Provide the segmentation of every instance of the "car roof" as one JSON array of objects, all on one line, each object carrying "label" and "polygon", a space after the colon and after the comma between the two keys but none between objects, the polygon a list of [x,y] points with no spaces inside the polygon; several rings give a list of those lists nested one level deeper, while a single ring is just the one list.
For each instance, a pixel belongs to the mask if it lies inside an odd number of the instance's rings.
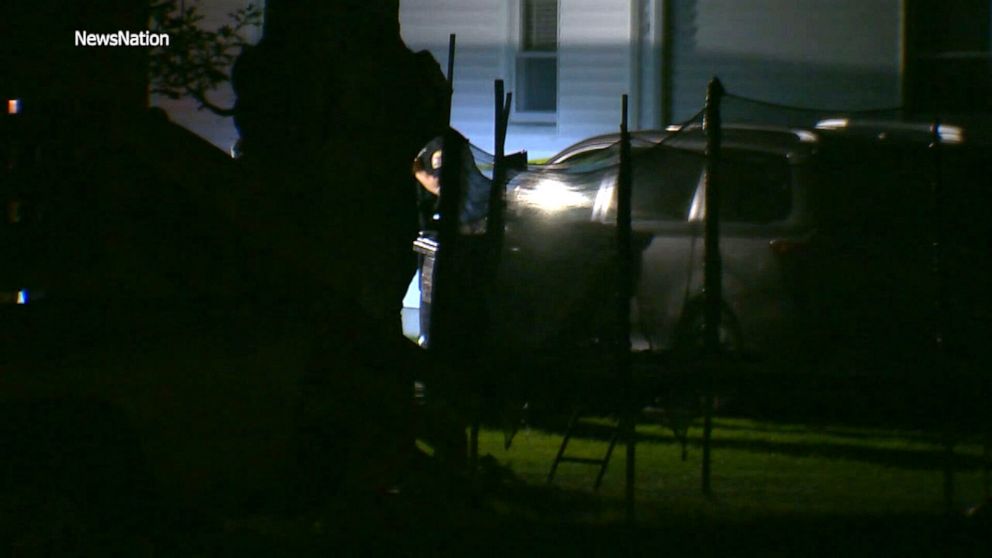
[{"label": "car roof", "polygon": [[[722,145],[727,148],[763,152],[779,155],[792,159],[807,156],[813,152],[815,144],[818,140],[817,134],[810,130],[771,126],[764,126],[741,124],[725,124],[723,128]],[[632,148],[648,148],[664,140],[665,144],[674,148],[700,152],[705,149],[706,141],[704,130],[697,123],[682,127],[671,127],[665,130],[645,130],[631,132]],[[580,153],[606,148],[620,141],[620,133],[612,133],[592,137],[573,144],[549,159],[549,162],[556,163]]]},{"label": "car roof", "polygon": [[932,140],[935,132],[943,145],[953,145],[992,146],[992,126],[989,122],[971,118],[951,117],[946,119],[916,120],[881,120],[846,118],[834,118],[821,120],[815,125],[816,130],[823,135],[876,142],[898,142],[926,144]]}]

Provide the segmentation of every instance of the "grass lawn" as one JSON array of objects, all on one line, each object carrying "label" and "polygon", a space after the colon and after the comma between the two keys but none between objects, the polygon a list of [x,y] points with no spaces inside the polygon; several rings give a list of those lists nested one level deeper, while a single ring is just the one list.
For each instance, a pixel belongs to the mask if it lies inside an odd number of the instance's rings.
[{"label": "grass lawn", "polygon": [[[552,487],[545,482],[562,435],[534,429],[521,430],[506,450],[502,431],[483,429],[480,435],[482,466],[476,484],[430,475],[403,488],[398,495],[375,498],[343,498],[330,504],[316,519],[262,517],[233,524],[195,545],[213,556],[280,555],[583,556],[989,556],[989,525],[964,518],[963,510],[984,498],[980,445],[966,443],[956,448],[955,514],[944,514],[942,447],[920,432],[775,423],[718,417],[713,436],[713,497],[703,497],[700,488],[700,427],[690,429],[687,461],[681,461],[681,448],[667,429],[650,423],[638,425],[636,524],[624,522],[624,448],[618,445],[600,491],[592,491],[597,467],[563,462]],[[570,447],[569,455],[602,456],[606,440],[578,437]]]},{"label": "grass lawn", "polygon": [[[814,427],[737,419],[716,419],[713,438],[712,497],[701,494],[701,427],[690,428],[687,460],[681,461],[681,448],[668,429],[658,425],[640,424],[636,460],[636,525],[630,529],[624,522],[625,449],[618,444],[599,492],[592,489],[598,467],[571,463],[560,464],[553,487],[546,486],[546,477],[561,440],[561,434],[532,429],[519,432],[508,450],[501,431],[482,431],[479,452],[495,460],[513,479],[492,494],[487,507],[497,515],[502,539],[491,546],[495,554],[551,555],[559,550],[582,554],[754,555],[874,555],[911,556],[987,555],[989,528],[964,519],[961,512],[983,500],[985,493],[980,444],[960,444],[955,452],[954,516],[944,514],[944,454],[941,445],[922,433],[845,427]],[[603,438],[573,438],[568,455],[600,458],[608,445]]]},{"label": "grass lawn", "polygon": [[[648,524],[667,515],[675,507],[681,514],[720,521],[787,515],[858,517],[891,514],[941,514],[944,509],[944,453],[937,441],[920,433],[870,429],[818,427],[716,418],[712,446],[712,498],[701,494],[701,427],[690,428],[687,460],[681,461],[681,449],[669,430],[659,425],[639,424],[636,458],[637,513],[639,521]],[[526,429],[517,435],[510,449],[503,449],[503,433],[484,430],[480,437],[480,454],[489,454],[527,484],[543,485],[561,440],[561,434]],[[597,469],[589,465],[562,463],[553,484],[561,491],[592,496],[601,501],[596,513],[584,514],[589,521],[609,521],[622,518],[626,451],[618,444],[598,494],[592,488]],[[956,446],[955,507],[963,510],[984,498],[980,443]],[[607,446],[605,439],[573,438],[568,455],[601,458]]]}]

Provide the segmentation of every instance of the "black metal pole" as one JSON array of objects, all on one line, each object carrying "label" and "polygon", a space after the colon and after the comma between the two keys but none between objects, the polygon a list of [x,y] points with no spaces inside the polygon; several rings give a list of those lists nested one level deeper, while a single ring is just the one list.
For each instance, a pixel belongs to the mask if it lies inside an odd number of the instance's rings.
[{"label": "black metal pole", "polygon": [[704,286],[705,310],[704,348],[706,354],[711,356],[719,353],[720,347],[719,331],[721,318],[722,266],[720,251],[720,214],[720,184],[719,177],[722,136],[721,131],[720,104],[724,91],[719,79],[713,78],[708,87],[704,124],[706,139],[705,218],[704,246],[705,252]]},{"label": "black metal pole", "polygon": [[992,434],[987,431],[984,437],[983,444],[983,458],[984,462],[983,473],[983,492],[986,500],[992,499]]},{"label": "black metal pole", "polygon": [[461,137],[449,127],[443,136],[442,163],[440,178],[440,189],[438,231],[438,245],[435,263],[430,337],[431,341],[429,346],[444,351],[447,344],[450,331],[446,328],[453,296],[447,291],[450,286],[449,277],[451,273],[458,243],[458,224],[462,185],[460,180],[462,163],[460,155]]},{"label": "black metal pole", "polygon": [[494,146],[495,164],[498,165],[504,153],[505,130],[503,127],[503,120],[505,96],[505,88],[503,80],[498,79],[494,81]]},{"label": "black metal pole", "polygon": [[712,493],[711,482],[711,447],[714,381],[713,370],[720,353],[720,340],[719,335],[722,310],[722,267],[719,238],[720,230],[719,216],[720,200],[719,175],[721,148],[721,130],[720,105],[724,90],[719,78],[713,77],[708,86],[705,109],[704,128],[706,136],[705,217],[704,242],[705,257],[704,272],[705,319],[704,326],[704,419],[702,461],[702,492],[708,496]]},{"label": "black metal pole", "polygon": [[449,34],[448,68],[447,79],[449,87],[449,101],[447,109],[447,117],[448,125],[443,135],[440,185],[438,235],[438,246],[435,258],[432,289],[433,293],[429,336],[430,342],[428,348],[436,354],[448,352],[449,346],[448,316],[453,296],[448,291],[454,258],[457,248],[458,218],[461,196],[461,158],[460,153],[463,140],[450,126],[451,112],[451,97],[453,93],[456,34]]},{"label": "black metal pole", "polygon": [[943,223],[942,160],[940,130],[940,121],[938,117],[931,125],[928,148],[932,157],[932,170],[930,183],[932,220],[931,227],[931,271],[933,283],[933,305],[932,340],[933,362],[937,370],[934,378],[943,392],[943,415],[942,444],[944,449],[943,464],[943,485],[945,512],[949,515],[954,514],[955,486],[955,476],[954,463],[955,458],[954,421],[957,411],[954,403],[957,379],[951,374],[950,361],[946,358],[945,343],[945,285],[943,255],[944,234]]},{"label": "black metal pole", "polygon": [[469,472],[472,478],[475,479],[478,471],[479,453],[479,440],[480,426],[481,422],[477,413],[470,426],[469,443]]},{"label": "black metal pole", "polygon": [[447,109],[448,115],[448,123],[450,128],[452,101],[454,86],[454,77],[456,46],[456,34],[453,33],[449,35],[449,42],[447,66],[447,73],[446,75],[449,88],[449,101]]},{"label": "black metal pole", "polygon": [[[498,261],[502,244],[503,230],[504,198],[503,193],[504,185],[504,148],[509,108],[509,94],[504,109],[504,85],[502,80],[496,80],[494,84],[495,99],[494,116],[494,162],[490,187],[486,234],[488,243],[486,278],[489,290],[495,288],[495,277],[498,267]],[[473,418],[470,430],[469,444],[470,472],[474,476],[478,469],[480,419],[478,413]],[[484,346],[487,350],[492,351],[495,345],[488,337]],[[492,352],[485,360],[485,365],[493,366]],[[487,323],[486,335],[491,338],[491,331]]]},{"label": "black metal pole", "polygon": [[490,255],[492,266],[491,273],[495,272],[501,252],[504,231],[506,170],[505,161],[505,143],[512,97],[512,93],[505,93],[503,80],[495,80],[494,85],[494,164],[492,174],[492,183],[490,191],[489,208],[487,227],[487,233],[490,243]]},{"label": "black metal pole", "polygon": [[630,301],[633,283],[631,238],[632,234],[631,219],[632,178],[631,173],[630,135],[628,129],[628,94],[622,96],[620,159],[618,179],[617,210],[618,287],[617,300],[618,340],[616,344],[618,373],[621,386],[621,429],[625,440],[626,450],[625,512],[628,523],[633,523],[635,516],[635,455],[636,451],[635,428],[635,405],[632,385],[630,327]]},{"label": "black metal pole", "polygon": [[931,195],[932,212],[931,249],[931,269],[934,288],[933,313],[933,341],[935,350],[939,354],[944,353],[945,339],[945,287],[943,257],[944,231],[942,179],[942,160],[940,130],[941,125],[939,119],[935,119],[931,126],[928,148],[932,154]]}]

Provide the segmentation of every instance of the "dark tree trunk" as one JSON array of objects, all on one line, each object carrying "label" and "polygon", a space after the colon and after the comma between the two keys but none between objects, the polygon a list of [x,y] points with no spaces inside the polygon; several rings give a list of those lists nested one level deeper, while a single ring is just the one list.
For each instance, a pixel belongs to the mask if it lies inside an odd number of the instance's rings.
[{"label": "dark tree trunk", "polygon": [[417,228],[415,187],[409,168],[418,149],[445,127],[447,87],[437,62],[427,53],[412,53],[399,36],[398,1],[318,0],[270,0],[267,4],[263,39],[237,61],[233,83],[238,97],[235,120],[240,132],[244,162],[265,181],[267,193],[283,214],[291,217],[324,251],[311,257],[335,259],[348,288],[376,318],[396,322],[401,300],[415,263],[411,247]]},{"label": "dark tree trunk", "polygon": [[332,440],[348,440],[349,448],[335,448],[327,456],[311,456],[303,460],[319,469],[347,458],[350,484],[381,487],[398,480],[414,447],[411,390],[419,354],[400,344],[400,304],[417,262],[411,248],[418,226],[416,186],[410,170],[417,150],[445,128],[449,90],[437,62],[427,53],[412,53],[399,36],[398,1],[336,0],[269,0],[264,31],[260,44],[244,52],[235,65],[233,83],[237,98],[234,117],[241,136],[242,161],[262,183],[263,196],[280,229],[298,231],[299,242],[277,248],[288,261],[303,262],[291,287],[308,300],[320,301],[326,314],[314,324],[316,342],[307,376],[314,385],[333,385],[337,398],[321,407],[311,421],[314,432],[327,432]]}]

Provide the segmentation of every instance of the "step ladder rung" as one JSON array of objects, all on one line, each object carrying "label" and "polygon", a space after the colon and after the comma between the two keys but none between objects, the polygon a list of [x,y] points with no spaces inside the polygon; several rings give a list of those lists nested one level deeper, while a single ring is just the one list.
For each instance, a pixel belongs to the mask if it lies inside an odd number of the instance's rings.
[{"label": "step ladder rung", "polygon": [[[614,426],[591,423],[583,423],[581,419],[581,409],[576,409],[571,418],[559,449],[547,478],[548,485],[552,483],[559,464],[565,462],[600,466],[594,485],[594,490],[598,490],[601,484],[614,449],[619,438],[620,426],[619,420]],[[578,429],[593,426],[600,429],[612,431],[605,454],[603,458],[572,457],[564,454],[569,442]]]}]

